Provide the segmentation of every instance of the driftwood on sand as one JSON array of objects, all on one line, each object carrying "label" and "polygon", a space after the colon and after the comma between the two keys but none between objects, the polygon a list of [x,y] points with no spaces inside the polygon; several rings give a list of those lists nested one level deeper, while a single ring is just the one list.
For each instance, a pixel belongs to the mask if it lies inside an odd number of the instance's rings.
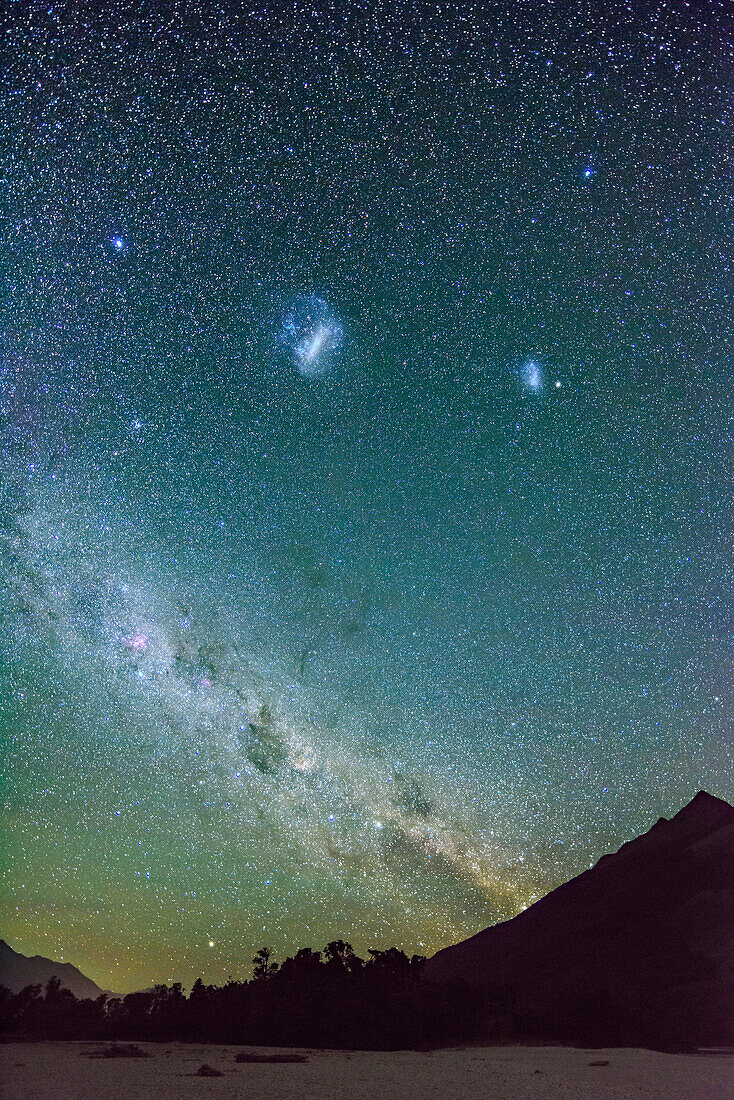
[{"label": "driftwood on sand", "polygon": [[262,1054],[246,1052],[242,1052],[235,1056],[235,1061],[239,1063],[303,1063],[308,1062],[308,1056],[300,1054]]},{"label": "driftwood on sand", "polygon": [[94,1050],[90,1052],[82,1052],[81,1056],[95,1059],[124,1058],[148,1058],[152,1055],[135,1044],[115,1044],[113,1043],[103,1048]]}]

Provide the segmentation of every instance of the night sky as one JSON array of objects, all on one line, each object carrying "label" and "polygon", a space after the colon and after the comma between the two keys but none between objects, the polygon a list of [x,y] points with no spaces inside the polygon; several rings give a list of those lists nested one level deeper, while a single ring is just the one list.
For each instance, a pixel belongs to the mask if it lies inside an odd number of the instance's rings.
[{"label": "night sky", "polygon": [[734,340],[731,263],[732,37],[724,0],[301,4],[30,2],[8,3],[0,127],[0,709],[4,797],[0,933],[15,949],[73,962],[102,986],[122,993],[161,981],[248,977],[253,951],[268,944],[276,957],[341,936],[359,951],[395,945],[425,955],[512,914],[681,806],[701,788],[731,801],[731,363]]}]

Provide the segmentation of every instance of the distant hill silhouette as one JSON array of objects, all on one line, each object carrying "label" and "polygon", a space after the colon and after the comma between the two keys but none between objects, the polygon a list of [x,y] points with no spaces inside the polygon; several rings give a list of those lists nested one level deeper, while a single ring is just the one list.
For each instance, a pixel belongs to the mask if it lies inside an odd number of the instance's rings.
[{"label": "distant hill silhouette", "polygon": [[[444,997],[475,996],[483,1014],[478,1030],[487,1036],[527,1034],[559,1038],[675,1047],[734,1043],[734,806],[701,791],[670,820],[661,818],[649,831],[602,859],[592,868],[547,895],[512,920],[490,927],[469,939],[437,953],[425,964],[424,979],[444,989]],[[491,990],[504,990],[504,998],[493,998]],[[490,991],[484,1001],[477,993]]]},{"label": "distant hill silhouette", "polygon": [[0,940],[0,984],[17,993],[28,985],[41,985],[43,988],[52,976],[58,976],[62,988],[68,989],[79,999],[98,997],[102,991],[95,983],[86,977],[73,965],[66,963],[60,963],[38,955],[27,957],[14,951],[4,940]]}]

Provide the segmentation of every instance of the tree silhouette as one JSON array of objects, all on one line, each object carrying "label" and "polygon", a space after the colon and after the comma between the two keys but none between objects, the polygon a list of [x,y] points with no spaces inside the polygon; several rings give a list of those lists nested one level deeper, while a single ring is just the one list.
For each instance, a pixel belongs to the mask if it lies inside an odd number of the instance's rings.
[{"label": "tree silhouette", "polygon": [[294,957],[286,958],[280,968],[279,974],[284,981],[308,981],[317,980],[322,967],[320,951],[314,951],[310,948],[303,948],[298,951]]},{"label": "tree silhouette", "polygon": [[55,1002],[59,1000],[61,996],[61,981],[59,977],[53,974],[48,980],[45,987],[45,995],[44,999],[47,1004]]},{"label": "tree silhouette", "polygon": [[53,977],[42,991],[40,986],[30,986],[16,994],[0,986],[0,1031],[5,1036],[43,1039],[129,1041],[173,1041],[291,1045],[339,1048],[399,1049],[471,1035],[477,1019],[485,1018],[484,1008],[466,991],[448,999],[421,982],[422,956],[409,957],[399,949],[371,950],[367,962],[356,955],[350,943],[336,938],[321,951],[304,947],[277,967],[269,947],[262,947],[253,958],[252,981],[228,981],[223,987],[209,986],[197,978],[187,999],[178,983],[113,998],[78,1000]]},{"label": "tree silhouette", "polygon": [[262,947],[252,959],[254,967],[253,974],[254,979],[260,981],[265,981],[272,977],[278,970],[278,964],[269,962],[272,955],[272,950],[267,947]]},{"label": "tree silhouette", "polygon": [[335,940],[326,945],[324,952],[327,965],[334,969],[338,969],[353,972],[361,968],[364,964],[362,959],[355,955],[352,945],[342,940]]}]

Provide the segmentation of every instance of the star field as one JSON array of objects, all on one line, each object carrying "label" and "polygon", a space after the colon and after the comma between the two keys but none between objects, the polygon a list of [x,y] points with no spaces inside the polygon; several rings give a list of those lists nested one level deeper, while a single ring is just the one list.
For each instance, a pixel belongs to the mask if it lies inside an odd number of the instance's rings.
[{"label": "star field", "polygon": [[425,955],[518,911],[704,789],[731,800],[731,259],[731,26],[725,3],[562,3],[86,4],[17,1],[4,16],[10,60],[1,78],[0,365],[0,727],[5,765],[0,933],[18,950],[71,960],[103,987],[123,992],[167,980],[219,982],[248,974],[252,953],[266,942],[277,956],[343,936],[358,950],[395,945]]}]

